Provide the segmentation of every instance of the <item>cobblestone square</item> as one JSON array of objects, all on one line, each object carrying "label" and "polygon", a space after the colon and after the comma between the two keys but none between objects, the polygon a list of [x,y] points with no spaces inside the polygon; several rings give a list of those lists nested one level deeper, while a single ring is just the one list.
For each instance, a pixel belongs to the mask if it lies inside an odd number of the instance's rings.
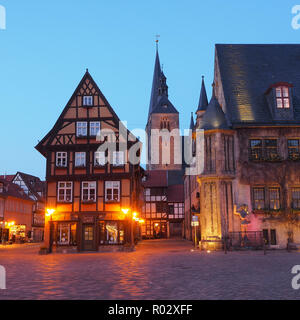
[{"label": "cobblestone square", "polygon": [[293,275],[290,271],[294,265],[300,264],[300,253],[296,252],[276,251],[269,252],[265,256],[262,251],[230,252],[226,255],[222,252],[214,252],[210,253],[195,251],[191,251],[192,247],[191,243],[183,240],[153,240],[141,242],[133,253],[98,253],[56,254],[41,256],[37,254],[39,247],[34,245],[12,248],[0,248],[0,264],[6,268],[7,276],[7,290],[0,290],[0,299],[107,299],[151,299],[155,300],[168,299],[186,299],[190,300],[209,299],[299,299],[300,291],[292,289],[291,282]]}]

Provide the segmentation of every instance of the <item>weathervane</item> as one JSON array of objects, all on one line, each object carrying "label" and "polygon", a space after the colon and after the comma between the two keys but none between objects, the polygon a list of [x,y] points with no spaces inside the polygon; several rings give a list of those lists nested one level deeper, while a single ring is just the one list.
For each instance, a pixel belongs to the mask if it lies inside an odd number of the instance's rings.
[{"label": "weathervane", "polygon": [[156,48],[158,51],[158,46],[160,35],[156,35],[156,42],[155,40],[156,44]]}]

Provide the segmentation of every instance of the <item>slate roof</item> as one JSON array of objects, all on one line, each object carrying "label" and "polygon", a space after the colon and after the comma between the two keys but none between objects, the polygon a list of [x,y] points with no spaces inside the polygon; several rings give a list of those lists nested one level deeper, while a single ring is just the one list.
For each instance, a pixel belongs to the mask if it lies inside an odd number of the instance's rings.
[{"label": "slate roof", "polygon": [[[274,125],[283,123],[286,124],[300,124],[300,45],[294,44],[216,44],[216,57],[219,67],[226,105],[222,106],[225,112],[227,117],[233,125],[244,125],[259,124]],[[265,93],[270,86],[278,82],[287,82],[293,85],[292,89],[294,110],[294,120],[273,120],[266,99]]]},{"label": "slate roof", "polygon": [[[166,81],[166,78],[164,74],[161,69],[159,56],[158,49],[156,52],[156,56],[154,70],[151,95],[150,102],[148,118],[152,113],[178,113],[178,112],[171,102],[169,101],[168,97]],[[158,90],[162,88],[163,85],[164,87],[163,93],[160,94]]]},{"label": "slate roof", "polygon": [[202,81],[200,95],[198,106],[198,107],[197,111],[205,111],[207,107],[208,103],[207,95],[204,80],[204,76],[202,76]]},{"label": "slate roof", "polygon": [[225,129],[223,130],[229,129],[225,115],[214,93],[213,94],[213,95],[202,118],[199,125],[200,129],[208,130],[217,129]]}]

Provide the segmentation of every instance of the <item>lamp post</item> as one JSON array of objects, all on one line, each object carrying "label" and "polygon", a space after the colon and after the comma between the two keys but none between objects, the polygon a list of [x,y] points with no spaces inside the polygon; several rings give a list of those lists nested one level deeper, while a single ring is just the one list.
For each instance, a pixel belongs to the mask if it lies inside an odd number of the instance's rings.
[{"label": "lamp post", "polygon": [[133,227],[133,223],[134,219],[136,221],[140,220],[137,217],[138,214],[136,212],[132,212],[132,210],[128,208],[123,208],[122,211],[126,216],[130,211],[129,220],[130,218],[130,242],[131,246],[134,246],[134,236]]},{"label": "lamp post", "polygon": [[48,208],[47,210],[46,208],[45,219],[45,245],[49,250],[50,254],[52,250],[51,237],[51,233],[50,222],[52,222],[52,216],[55,212],[57,210]]}]

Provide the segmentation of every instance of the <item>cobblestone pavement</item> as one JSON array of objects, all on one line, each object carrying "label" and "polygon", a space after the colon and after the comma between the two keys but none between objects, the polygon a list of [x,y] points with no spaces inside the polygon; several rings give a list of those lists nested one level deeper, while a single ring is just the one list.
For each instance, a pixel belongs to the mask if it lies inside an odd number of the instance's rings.
[{"label": "cobblestone pavement", "polygon": [[135,252],[127,253],[93,253],[37,255],[38,247],[34,245],[11,248],[0,248],[0,264],[6,268],[7,274],[7,290],[0,290],[0,300],[7,299],[149,299],[157,300],[164,299],[300,299],[300,291],[292,289],[291,284],[292,277],[291,268],[295,265],[300,263],[300,253],[295,252],[291,253],[285,251],[269,252],[265,257],[262,251],[231,252],[226,255],[222,252],[214,252],[210,253],[195,251],[191,251],[191,243],[183,240],[152,240],[140,243]]}]

